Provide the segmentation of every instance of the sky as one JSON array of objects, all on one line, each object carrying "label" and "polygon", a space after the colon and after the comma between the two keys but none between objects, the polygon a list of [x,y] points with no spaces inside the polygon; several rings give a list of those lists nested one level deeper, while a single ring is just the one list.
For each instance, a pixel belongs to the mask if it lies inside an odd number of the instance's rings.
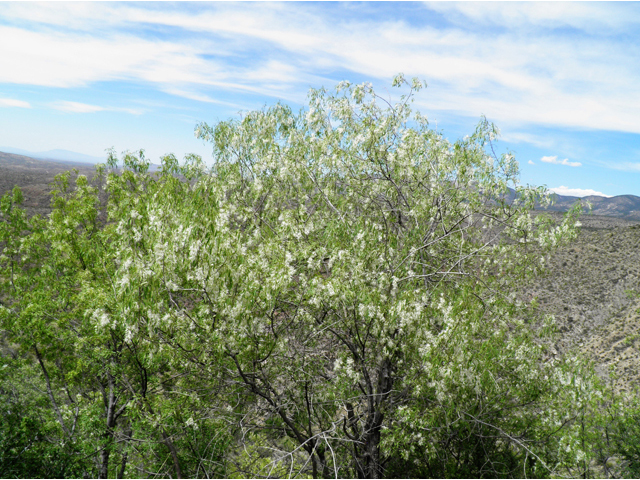
[{"label": "sky", "polygon": [[640,195],[640,2],[516,3],[399,2],[171,3],[167,2],[47,3],[0,2],[0,148],[40,152],[63,149],[106,160],[105,150],[112,147],[118,152],[143,149],[154,164],[165,154],[197,154],[212,163],[211,146],[194,137],[194,128],[201,120],[211,124],[281,101],[297,109],[304,107],[309,88],[333,88],[339,81],[371,82],[378,93],[393,97],[392,78],[401,72],[428,82],[413,104],[451,142],[472,133],[483,114],[501,130],[498,150],[513,152],[521,165],[521,184],[544,185],[556,193],[574,195]]}]

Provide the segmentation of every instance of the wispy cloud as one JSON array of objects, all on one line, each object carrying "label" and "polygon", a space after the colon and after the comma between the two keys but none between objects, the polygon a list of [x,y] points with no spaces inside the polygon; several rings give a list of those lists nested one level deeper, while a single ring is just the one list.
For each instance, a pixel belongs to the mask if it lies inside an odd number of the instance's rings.
[{"label": "wispy cloud", "polygon": [[129,35],[113,35],[103,38],[86,36],[67,32],[59,33],[27,31],[22,29],[0,26],[0,56],[3,60],[3,67],[0,71],[0,82],[68,88],[83,86],[93,82],[116,80],[141,80],[156,83],[207,83],[208,73],[213,73],[213,67],[203,60],[199,59],[192,49],[169,42],[150,41]]},{"label": "wispy cloud", "polygon": [[186,90],[178,88],[167,87],[162,89],[167,94],[173,95],[200,102],[208,103],[226,106],[239,109],[240,110],[248,108],[235,103],[225,101],[214,98],[208,95]]},{"label": "wispy cloud", "polygon": [[105,109],[99,106],[76,102],[68,101],[59,101],[51,104],[51,107],[57,110],[72,113],[92,113],[102,111]]},{"label": "wispy cloud", "polygon": [[512,132],[502,132],[501,140],[511,143],[526,143],[540,148],[544,148],[548,149],[556,146],[554,140],[548,136],[538,135],[526,132],[514,131]]},{"label": "wispy cloud", "polygon": [[628,172],[640,172],[640,163],[636,162],[613,162],[606,165],[606,166],[613,169]]},{"label": "wispy cloud", "polygon": [[566,158],[562,160],[558,160],[557,156],[544,156],[540,159],[542,162],[561,165],[564,165],[572,167],[580,167],[582,164],[579,162],[572,162],[570,161]]},{"label": "wispy cloud", "polygon": [[[365,3],[301,2],[264,3],[201,2],[90,2],[27,4],[0,1],[0,96],[25,100],[0,99],[0,106],[34,107],[16,113],[16,123],[34,112],[43,123],[52,115],[66,123],[75,140],[77,128],[94,128],[82,116],[92,115],[110,125],[100,135],[122,136],[122,143],[157,142],[159,150],[170,150],[183,123],[230,116],[278,100],[303,106],[309,87],[332,87],[340,80],[371,81],[377,92],[394,102],[400,93],[389,89],[390,78],[399,72],[425,79],[430,86],[416,98],[415,106],[444,129],[444,133],[462,134],[483,114],[502,129],[507,146],[534,168],[522,168],[526,182],[548,183],[546,176],[553,170],[554,183],[571,183],[576,170],[544,167],[544,163],[578,167],[585,183],[603,191],[606,185],[585,180],[590,174],[602,181],[609,175],[640,171],[637,155],[624,145],[640,145],[640,53],[631,46],[639,42],[640,4],[585,2],[564,3],[506,2]],[[117,112],[136,114],[154,111],[148,122],[115,122]],[[11,140],[19,138],[19,127],[3,134]],[[51,109],[70,113],[61,116]],[[22,145],[32,145],[26,137]]]},{"label": "wispy cloud", "polygon": [[29,102],[14,99],[8,98],[0,98],[0,107],[10,107],[27,108],[31,108],[31,106]]},{"label": "wispy cloud", "polygon": [[610,198],[611,196],[595,190],[591,189],[570,188],[565,186],[559,186],[561,187],[549,188],[549,192],[550,191],[559,195],[581,197],[592,196],[598,196]]},{"label": "wispy cloud", "polygon": [[502,2],[428,2],[427,6],[432,9],[446,14],[455,21],[466,22],[472,21],[487,25],[502,26],[507,26],[513,29],[521,29],[525,27],[538,27],[548,28],[571,27],[581,30],[614,32],[635,29],[640,18],[640,10],[637,6],[623,7],[616,3],[605,5],[589,2],[522,2],[518,3]]},{"label": "wispy cloud", "polygon": [[70,101],[58,101],[50,104],[50,107],[57,110],[69,113],[92,113],[106,111],[116,111],[128,113],[136,115],[143,113],[142,110],[112,107],[105,107],[83,103]]}]

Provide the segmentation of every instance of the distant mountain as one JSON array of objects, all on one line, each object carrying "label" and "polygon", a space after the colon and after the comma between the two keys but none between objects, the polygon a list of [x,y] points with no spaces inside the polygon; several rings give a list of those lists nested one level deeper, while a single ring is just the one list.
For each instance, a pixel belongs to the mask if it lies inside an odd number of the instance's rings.
[{"label": "distant mountain", "polygon": [[0,152],[16,154],[44,160],[53,160],[67,162],[71,162],[88,163],[93,164],[106,162],[106,155],[103,157],[97,157],[71,151],[61,149],[57,149],[41,152],[31,152],[26,150],[9,147],[4,147],[0,146]]},{"label": "distant mountain", "polygon": [[[67,163],[76,164],[74,163],[94,165],[100,163],[106,163],[107,159],[107,154],[103,157],[97,157],[71,151],[60,149],[51,150],[43,152],[31,152],[26,150],[9,147],[4,147],[0,146],[0,153],[11,154],[21,156],[24,158],[28,158],[46,161]],[[152,172],[157,171],[161,166],[157,164],[151,163],[149,169]]]},{"label": "distant mountain", "polygon": [[[577,201],[581,200],[590,202],[592,207],[590,213],[593,215],[605,216],[629,219],[640,220],[640,197],[633,195],[621,195],[612,197],[590,196],[581,198],[572,196],[566,196],[554,194],[556,200],[554,204],[545,210],[563,212],[569,210]],[[588,214],[589,210],[585,208],[584,212]]]}]

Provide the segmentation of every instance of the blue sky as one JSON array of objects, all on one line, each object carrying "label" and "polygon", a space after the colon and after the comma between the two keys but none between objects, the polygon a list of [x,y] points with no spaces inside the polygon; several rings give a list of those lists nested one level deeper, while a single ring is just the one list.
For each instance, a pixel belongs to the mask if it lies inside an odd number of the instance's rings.
[{"label": "blue sky", "polygon": [[61,148],[105,159],[104,150],[112,146],[118,151],[143,149],[156,164],[161,155],[172,152],[181,157],[192,151],[211,161],[211,149],[193,136],[194,125],[202,120],[211,124],[281,100],[297,108],[304,105],[309,87],[332,87],[342,79],[372,82],[378,93],[391,92],[391,78],[399,72],[426,80],[429,87],[421,92],[414,105],[450,140],[472,133],[482,114],[501,129],[500,149],[513,151],[520,163],[522,184],[543,185],[564,194],[640,195],[640,3],[481,3],[312,3],[44,3],[0,2],[0,146],[39,152]]}]

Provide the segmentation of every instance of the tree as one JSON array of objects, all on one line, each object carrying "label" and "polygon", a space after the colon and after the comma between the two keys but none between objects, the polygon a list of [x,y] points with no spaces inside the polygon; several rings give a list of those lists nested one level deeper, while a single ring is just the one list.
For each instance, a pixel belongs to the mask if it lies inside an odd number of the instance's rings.
[{"label": "tree", "polygon": [[[50,450],[63,459],[58,462],[61,472],[74,464],[69,458],[83,458],[82,475],[106,478],[114,474],[122,477],[126,469],[129,445],[133,432],[129,411],[135,412],[140,397],[154,396],[148,386],[156,371],[145,367],[135,343],[112,318],[118,314],[119,308],[114,292],[113,275],[117,260],[113,248],[114,225],[106,222],[106,204],[101,202],[99,188],[103,186],[103,169],[99,168],[96,180],[98,187],[92,186],[84,176],[77,176],[73,185],[71,172],[57,176],[52,191],[52,211],[47,221],[37,216],[27,220],[21,204],[21,191],[17,188],[2,199],[3,222],[0,226],[0,240],[4,244],[0,259],[2,303],[0,318],[4,332],[14,345],[18,356],[32,362],[40,376],[46,400],[39,402],[46,418],[54,421],[44,422],[38,428],[47,433]],[[40,444],[31,442],[23,458],[40,458],[36,447]],[[116,191],[110,200],[111,207],[117,200]],[[15,412],[20,404],[15,402],[10,410]],[[33,423],[35,415],[24,418]],[[43,438],[32,425],[36,437]],[[160,441],[171,445],[169,437]],[[114,452],[119,462],[112,462]]]},{"label": "tree", "polygon": [[[3,426],[18,434],[16,441],[23,441],[20,453],[15,459],[22,469],[22,474],[29,472],[36,476],[60,476],[82,472],[86,474],[91,465],[77,459],[84,459],[76,428],[84,405],[72,377],[82,359],[77,356],[75,337],[77,332],[74,316],[74,291],[71,279],[75,274],[67,268],[69,261],[47,236],[48,223],[38,216],[27,219],[22,203],[22,191],[17,187],[1,199],[0,241],[3,248],[0,258],[1,320],[4,340],[9,342],[4,349],[12,359],[5,364],[10,382],[2,381],[2,387],[7,399]],[[21,474],[19,470],[5,472],[12,475]],[[24,385],[31,386],[32,392],[27,392]],[[14,462],[2,462],[8,466]]]},{"label": "tree", "polygon": [[128,155],[130,183],[142,187],[123,194],[127,208],[113,206],[119,236],[115,240],[119,268],[114,273],[120,324],[127,338],[174,376],[163,386],[165,399],[180,394],[197,405],[200,416],[185,423],[227,425],[225,437],[242,441],[254,458],[230,451],[225,462],[227,474],[342,476],[375,478],[386,475],[487,476],[553,475],[581,456],[574,426],[581,407],[596,397],[590,379],[570,360],[555,364],[546,358],[543,337],[552,325],[537,318],[533,308],[516,298],[517,284],[542,271],[544,255],[575,234],[576,209],[559,225],[531,212],[537,201],[547,201],[543,190],[518,185],[518,166],[513,156],[492,154],[497,130],[484,119],[473,135],[452,144],[430,128],[426,117],[411,112],[412,97],[424,85],[398,76],[393,85],[411,89],[395,105],[377,95],[369,85],[340,84],[333,95],[322,89],[310,91],[309,107],[297,114],[281,104],[212,126],[199,124],[195,135],[213,143],[215,164],[208,174],[198,157],[190,157],[183,167],[171,156],[164,158],[162,171],[152,180],[136,158]]},{"label": "tree", "polygon": [[198,125],[196,135],[213,143],[215,163],[209,172],[198,156],[188,156],[182,165],[171,154],[163,158],[161,170],[152,173],[142,152],[124,154],[121,168],[114,152],[92,181],[70,173],[57,177],[52,194],[52,214],[46,219],[25,216],[19,188],[3,197],[0,206],[0,314],[3,364],[0,369],[0,455],[5,475],[212,477],[285,476],[344,477],[517,477],[591,474],[593,461],[620,455],[629,473],[637,466],[637,449],[625,439],[633,436],[637,410],[604,398],[591,368],[574,358],[552,359],[546,348],[554,323],[518,294],[520,285],[544,269],[544,256],[574,235],[579,205],[559,225],[531,211],[537,203],[548,201],[543,188],[520,187],[515,157],[494,154],[495,127],[483,119],[472,136],[450,143],[430,127],[426,118],[411,111],[410,104],[423,84],[397,77],[393,86],[409,89],[396,104],[377,95],[369,85],[340,84],[335,93],[312,89],[308,107],[296,113],[281,103],[214,126]]}]

